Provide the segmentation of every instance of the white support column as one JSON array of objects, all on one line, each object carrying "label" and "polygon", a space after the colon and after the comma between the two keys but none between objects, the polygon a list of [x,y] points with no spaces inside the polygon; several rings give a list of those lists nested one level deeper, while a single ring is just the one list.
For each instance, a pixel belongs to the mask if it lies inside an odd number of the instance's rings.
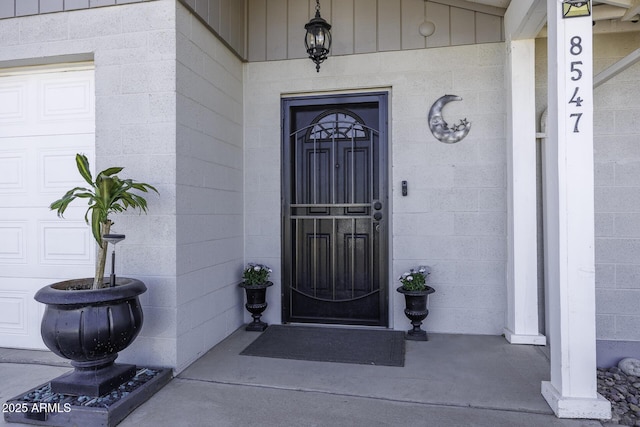
[{"label": "white support column", "polygon": [[546,337],[539,333],[538,320],[537,229],[536,206],[536,139],[535,116],[535,39],[507,41],[507,51],[508,70],[507,74],[508,104],[507,158],[508,166],[508,234],[507,295],[507,325],[504,331],[506,339],[513,344],[546,345]]},{"label": "white support column", "polygon": [[546,272],[549,307],[547,331],[550,338],[551,362],[551,381],[542,383],[542,394],[558,417],[567,418],[611,418],[611,404],[597,393],[596,370],[594,223],[593,120],[592,24],[590,16],[563,19],[561,0],[547,0],[548,34],[548,115],[545,172],[545,210]]}]

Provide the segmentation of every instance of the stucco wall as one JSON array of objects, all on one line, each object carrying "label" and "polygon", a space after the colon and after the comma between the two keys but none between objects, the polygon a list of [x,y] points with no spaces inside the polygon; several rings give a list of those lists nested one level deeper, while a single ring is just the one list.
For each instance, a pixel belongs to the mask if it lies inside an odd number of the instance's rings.
[{"label": "stucco wall", "polygon": [[119,361],[154,365],[175,366],[177,348],[175,336],[176,312],[175,243],[175,7],[173,0],[161,0],[114,7],[91,9],[2,20],[0,27],[0,68],[93,59],[95,67],[96,109],[96,168],[100,170],[112,166],[125,166],[123,176],[150,183],[159,188],[160,196],[148,195],[149,215],[133,213],[116,216],[114,230],[126,234],[127,239],[118,245],[118,274],[141,278],[150,290],[141,296],[146,321],[140,335],[131,347],[121,353]]},{"label": "stucco wall", "polygon": [[177,230],[177,367],[180,371],[240,326],[243,320],[243,294],[237,285],[240,280],[243,261],[243,156],[242,63],[182,5],[177,2],[177,146],[176,150]]},{"label": "stucco wall", "polygon": [[[640,228],[640,120],[640,64],[636,64],[594,90],[594,151],[595,185],[595,229],[597,337],[599,341],[599,352],[603,340],[640,341]],[[640,46],[640,37],[640,33],[604,34],[594,35],[594,75],[620,60]],[[546,39],[539,39],[536,45],[538,111],[544,109],[546,102]],[[624,356],[625,350],[618,344],[619,357]]]},{"label": "stucco wall", "polygon": [[[274,288],[268,292],[269,307],[263,316],[268,322],[280,323],[281,250],[280,195],[281,131],[280,96],[323,94],[329,91],[343,92],[388,90],[390,94],[390,134],[391,160],[390,197],[392,201],[391,274],[389,281],[391,308],[391,325],[396,329],[405,329],[409,326],[403,313],[404,301],[395,291],[398,276],[409,267],[426,264],[433,268],[430,283],[437,291],[430,299],[431,312],[425,326],[427,330],[437,332],[500,334],[504,325],[505,308],[506,222],[506,163],[504,77],[504,43],[332,57],[323,64],[319,75],[309,59],[251,63],[245,64],[245,254],[247,261],[263,261],[274,267]],[[451,93],[462,96],[464,101],[449,104],[444,111],[450,125],[465,117],[473,123],[467,138],[456,144],[444,144],[437,141],[428,130],[426,116],[431,104],[442,95]],[[408,180],[409,196],[401,196],[402,180]]]}]

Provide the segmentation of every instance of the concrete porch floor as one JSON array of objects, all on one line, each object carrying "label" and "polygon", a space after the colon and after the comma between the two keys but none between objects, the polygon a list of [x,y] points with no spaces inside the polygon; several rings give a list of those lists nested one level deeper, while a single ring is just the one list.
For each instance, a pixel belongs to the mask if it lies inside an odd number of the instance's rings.
[{"label": "concrete porch floor", "polygon": [[[238,354],[260,334],[240,329],[203,356],[119,424],[124,427],[182,426],[392,426],[405,424],[420,426],[586,426],[606,426],[610,423],[593,420],[562,420],[555,417],[540,393],[540,382],[549,378],[549,363],[541,348],[531,346],[509,345],[503,337],[493,336],[431,334],[428,342],[407,341],[405,367],[375,366],[263,358]],[[0,403],[69,370],[65,362],[48,352],[0,349]],[[21,425],[5,423],[2,418],[0,425]]]}]

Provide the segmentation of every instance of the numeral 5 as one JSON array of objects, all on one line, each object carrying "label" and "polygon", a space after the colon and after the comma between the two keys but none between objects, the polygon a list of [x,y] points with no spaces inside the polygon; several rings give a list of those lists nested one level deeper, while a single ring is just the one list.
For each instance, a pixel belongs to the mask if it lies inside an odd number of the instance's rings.
[{"label": "numeral 5", "polygon": [[575,61],[571,62],[571,68],[570,72],[575,73],[577,74],[575,76],[571,76],[571,80],[576,81],[580,80],[582,76],[582,72],[581,69],[577,68],[577,65],[581,65],[584,63],[581,61]]}]

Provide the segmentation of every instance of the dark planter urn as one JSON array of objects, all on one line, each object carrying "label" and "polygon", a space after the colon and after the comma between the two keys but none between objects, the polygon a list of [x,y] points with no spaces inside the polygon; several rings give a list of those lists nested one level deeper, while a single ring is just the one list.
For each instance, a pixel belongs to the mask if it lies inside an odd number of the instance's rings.
[{"label": "dark planter urn", "polygon": [[397,292],[404,294],[405,298],[405,308],[404,313],[411,321],[414,328],[406,332],[405,339],[409,340],[426,341],[428,340],[426,331],[422,330],[421,327],[422,321],[428,316],[429,310],[427,309],[428,295],[436,291],[428,285],[424,291],[414,291],[406,290],[401,286],[397,288]]},{"label": "dark planter urn", "polygon": [[51,381],[52,392],[71,395],[102,396],[135,376],[136,369],[134,365],[114,364],[118,352],[126,348],[136,337],[140,331],[143,323],[143,315],[138,296],[146,291],[146,285],[139,280],[128,278],[118,277],[115,286],[94,290],[90,289],[93,279],[79,279],[60,282],[44,287],[37,292],[34,298],[46,306],[41,326],[41,335],[46,346],[57,355],[70,360],[75,369]]},{"label": "dark planter urn", "polygon": [[248,285],[243,281],[239,286],[245,289],[246,293],[246,301],[245,308],[252,314],[253,321],[246,326],[245,330],[263,332],[268,326],[268,324],[260,320],[262,314],[268,305],[266,301],[266,289],[274,284],[269,281],[261,284]]}]

